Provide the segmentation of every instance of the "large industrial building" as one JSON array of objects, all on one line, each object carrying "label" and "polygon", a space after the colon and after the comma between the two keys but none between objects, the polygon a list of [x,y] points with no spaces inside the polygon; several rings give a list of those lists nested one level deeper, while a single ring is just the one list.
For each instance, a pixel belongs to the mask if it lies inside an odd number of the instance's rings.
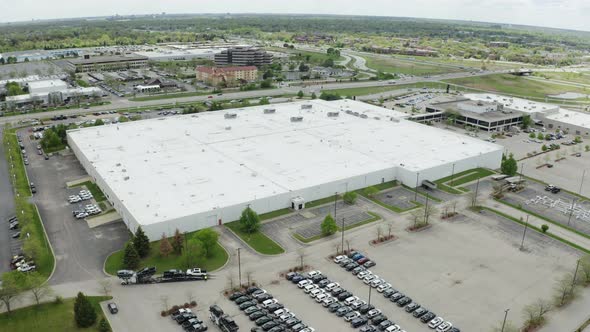
[{"label": "large industrial building", "polygon": [[75,98],[88,98],[103,97],[104,93],[100,88],[94,87],[69,87],[65,81],[58,79],[46,79],[48,80],[30,81],[31,82],[23,81],[17,82],[22,86],[28,88],[29,93],[25,94],[5,97],[7,105],[18,106],[36,103],[45,105],[50,104],[57,105],[71,100]]},{"label": "large industrial building", "polygon": [[236,220],[248,204],[259,214],[289,207],[296,210],[303,208],[306,202],[389,181],[396,180],[413,187],[425,180],[435,180],[465,170],[477,167],[499,168],[503,147],[467,136],[406,120],[407,114],[351,100],[326,101],[315,100],[162,118],[72,130],[68,132],[69,145],[88,173],[95,181],[133,232],[140,224],[152,241],[164,234],[172,234],[177,228],[181,231],[192,231]]},{"label": "large industrial building", "polygon": [[273,55],[263,50],[257,48],[246,46],[238,46],[224,50],[219,53],[215,54],[214,58],[216,66],[225,66],[229,65],[238,66],[260,66],[272,64],[273,59]]},{"label": "large industrial building", "polygon": [[67,64],[68,68],[80,73],[90,72],[113,71],[145,68],[148,64],[148,57],[138,55],[132,56],[94,56],[86,55],[82,58],[79,58],[67,60]]}]

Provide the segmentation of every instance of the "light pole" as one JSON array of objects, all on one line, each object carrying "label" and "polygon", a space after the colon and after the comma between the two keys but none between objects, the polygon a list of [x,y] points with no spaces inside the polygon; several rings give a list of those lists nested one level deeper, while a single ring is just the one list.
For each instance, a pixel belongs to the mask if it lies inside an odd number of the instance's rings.
[{"label": "light pole", "polygon": [[501,332],[504,332],[505,322],[506,324],[507,315],[510,309],[506,309],[505,312],[505,314],[502,326]]},{"label": "light pole", "polygon": [[452,171],[450,184],[451,188],[453,185],[454,175],[455,163],[453,163],[452,166]]},{"label": "light pole", "polygon": [[336,221],[337,205],[337,200],[338,192],[335,192],[334,198],[335,196],[334,205],[334,218]]},{"label": "light pole", "polygon": [[241,248],[237,248],[238,263],[238,267],[239,279],[240,287],[242,286],[241,273],[241,259],[240,252]]},{"label": "light pole", "polygon": [[369,285],[369,290],[368,301],[368,305],[372,304],[371,303],[371,296],[372,288],[370,282]]},{"label": "light pole", "polygon": [[473,197],[472,206],[473,208],[476,205],[478,197],[478,191],[479,187],[480,177],[477,178],[477,179],[475,192]]},{"label": "light pole", "polygon": [[342,252],[345,252],[344,247],[344,239],[345,223],[345,219],[343,216],[342,220],[341,231],[341,244]]},{"label": "light pole", "polygon": [[[567,225],[569,226],[573,214],[575,198],[572,198],[572,205],[571,207]],[[580,190],[579,188],[578,194],[581,195],[586,171],[584,168],[583,172],[580,185]]]},{"label": "light pole", "polygon": [[524,241],[526,233],[528,226],[529,215],[527,215],[525,226],[525,228],[524,230],[522,239],[520,248],[521,252],[524,248]]},{"label": "light pole", "polygon": [[575,284],[576,279],[578,270],[579,269],[580,259],[579,260],[578,258],[576,267],[572,282],[572,284],[571,288],[570,293],[573,293],[573,291]]},{"label": "light pole", "polygon": [[414,201],[417,201],[418,188],[419,184],[419,177],[420,173],[418,172],[417,171],[416,183],[415,194]]}]

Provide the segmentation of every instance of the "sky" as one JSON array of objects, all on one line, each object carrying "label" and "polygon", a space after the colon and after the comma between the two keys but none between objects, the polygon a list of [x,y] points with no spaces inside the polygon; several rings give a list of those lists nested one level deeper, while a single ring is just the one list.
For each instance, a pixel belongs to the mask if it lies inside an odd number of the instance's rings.
[{"label": "sky", "polygon": [[204,0],[102,0],[98,1],[80,0],[20,0],[16,1],[0,0],[0,22],[28,21],[34,19],[65,18],[96,16],[161,13],[276,13],[366,15],[451,19],[518,24],[590,31],[590,21],[587,16],[590,11],[590,0],[361,0]]}]

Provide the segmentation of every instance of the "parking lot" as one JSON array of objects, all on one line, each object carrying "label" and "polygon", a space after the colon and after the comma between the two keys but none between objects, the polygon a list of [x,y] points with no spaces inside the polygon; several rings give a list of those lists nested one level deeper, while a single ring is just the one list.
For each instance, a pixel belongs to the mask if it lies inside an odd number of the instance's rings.
[{"label": "parking lot", "polygon": [[[7,219],[15,215],[14,204],[14,198],[13,189],[9,178],[8,163],[3,157],[0,163],[0,273],[10,271],[9,263],[14,253],[15,242],[11,237],[12,231],[9,230],[9,225]],[[0,145],[0,154],[4,157],[4,147]],[[4,126],[0,126],[0,135],[3,135]]]},{"label": "parking lot", "polygon": [[37,205],[49,238],[53,248],[56,260],[56,268],[50,283],[57,284],[66,282],[98,279],[104,276],[102,269],[104,261],[109,254],[121,248],[128,239],[128,232],[126,226],[121,222],[113,223],[90,229],[85,221],[75,219],[71,211],[76,207],[67,202],[68,196],[81,189],[67,189],[65,183],[86,176],[85,172],[73,154],[67,153],[53,155],[47,160],[36,152],[37,141],[29,139],[30,129],[19,130],[28,153],[30,165],[26,166],[30,181],[35,183],[37,190],[31,201]]},{"label": "parking lot", "polygon": [[[403,210],[408,210],[414,208],[420,205],[415,204],[415,202],[419,202],[421,204],[426,204],[426,197],[422,195],[417,195],[412,191],[402,186],[398,186],[390,190],[383,191],[375,195],[373,198],[383,203],[397,208]],[[437,204],[437,202],[430,199],[428,204]]]}]

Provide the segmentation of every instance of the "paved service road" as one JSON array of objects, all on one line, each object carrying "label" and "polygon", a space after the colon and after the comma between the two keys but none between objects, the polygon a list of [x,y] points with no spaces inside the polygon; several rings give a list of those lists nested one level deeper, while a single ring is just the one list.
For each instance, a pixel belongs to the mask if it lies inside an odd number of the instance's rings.
[{"label": "paved service road", "polygon": [[[11,248],[11,240],[10,233],[6,219],[13,215],[14,215],[14,197],[13,188],[9,178],[8,163],[4,157],[5,155],[4,146],[0,144],[0,273],[10,271],[9,263],[12,255]],[[0,125],[0,137],[3,136],[4,127]]]}]

